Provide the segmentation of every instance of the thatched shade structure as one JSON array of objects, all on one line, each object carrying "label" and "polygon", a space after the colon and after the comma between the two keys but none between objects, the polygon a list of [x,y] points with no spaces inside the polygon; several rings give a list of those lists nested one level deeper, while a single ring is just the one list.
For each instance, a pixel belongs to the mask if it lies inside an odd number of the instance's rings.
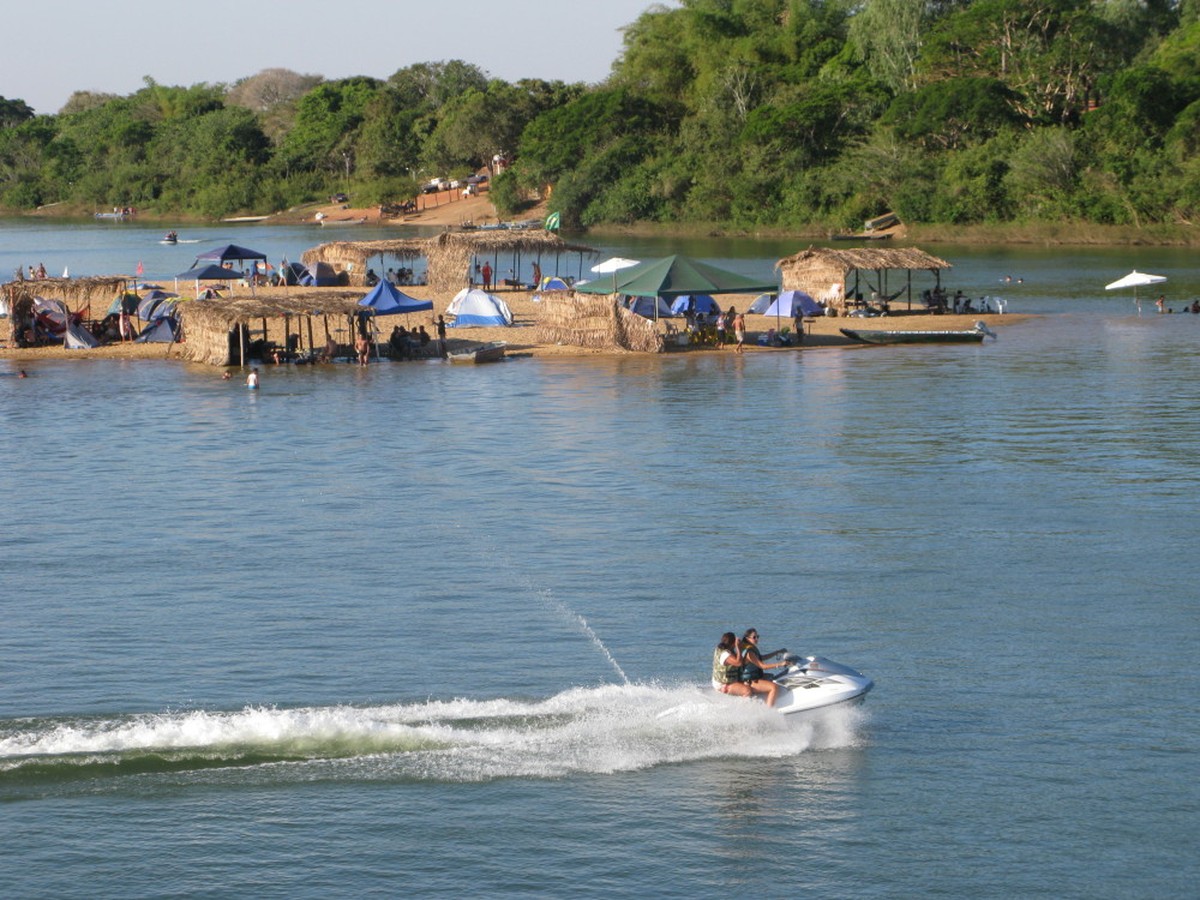
[{"label": "thatched shade structure", "polygon": [[534,334],[537,343],[577,346],[602,351],[623,350],[641,352],[662,352],[664,340],[655,323],[624,308],[615,297],[563,293],[563,296],[543,295],[543,310]]},{"label": "thatched shade structure", "polygon": [[541,229],[476,232],[445,232],[430,240],[427,252],[429,263],[428,284],[439,291],[454,292],[467,285],[471,277],[473,257],[484,256],[496,259],[501,253],[515,257],[514,271],[519,271],[521,254],[540,260],[548,256],[554,256],[556,260],[564,254],[575,253],[580,255],[580,271],[582,271],[582,255],[596,253],[594,249],[584,246],[568,244],[556,235]]},{"label": "thatched shade structure", "polygon": [[317,262],[327,263],[337,271],[346,273],[349,285],[366,286],[366,273],[371,259],[375,257],[391,257],[404,262],[410,262],[426,255],[428,239],[405,239],[351,242],[343,241],[325,243],[304,251],[300,260],[307,266]]},{"label": "thatched shade structure", "polygon": [[114,299],[126,291],[131,280],[123,276],[99,276],[85,278],[53,278],[33,280],[19,280],[5,284],[2,289],[9,308],[9,316],[7,320],[7,340],[11,345],[17,342],[18,330],[24,327],[30,316],[34,297],[62,300],[70,312],[82,314],[87,318],[101,318]]},{"label": "thatched shade structure", "polygon": [[[182,355],[190,360],[224,366],[243,364],[248,357],[248,346],[252,339],[270,341],[285,347],[294,344],[295,350],[315,350],[332,337],[340,346],[354,343],[348,327],[336,327],[367,311],[358,304],[363,294],[357,291],[308,289],[302,292],[281,296],[250,296],[211,300],[187,300],[178,306],[185,341],[182,345]],[[331,320],[336,326],[331,334],[329,327]],[[260,330],[252,327],[261,323]]]},{"label": "thatched shade structure", "polygon": [[[776,266],[781,272],[783,290],[800,290],[825,303],[839,309],[845,309],[846,298],[861,295],[863,286],[884,296],[894,296],[907,290],[908,300],[911,307],[911,277],[914,270],[929,270],[940,285],[940,270],[952,268],[950,263],[916,248],[890,249],[863,248],[845,249],[810,248],[776,262]],[[889,295],[887,280],[889,270],[900,270],[906,273],[906,283],[896,292]]]},{"label": "thatched shade structure", "polygon": [[596,252],[592,248],[568,244],[556,235],[539,229],[489,231],[445,232],[433,238],[384,241],[336,242],[321,244],[302,253],[302,261],[307,265],[317,262],[324,262],[347,274],[351,285],[365,286],[368,263],[374,257],[392,257],[408,261],[423,257],[428,259],[427,284],[439,292],[451,294],[469,284],[473,270],[472,259],[479,256],[497,258],[501,253],[515,257],[514,271],[519,271],[521,254],[540,260],[548,256],[560,257],[568,253],[589,254]]}]

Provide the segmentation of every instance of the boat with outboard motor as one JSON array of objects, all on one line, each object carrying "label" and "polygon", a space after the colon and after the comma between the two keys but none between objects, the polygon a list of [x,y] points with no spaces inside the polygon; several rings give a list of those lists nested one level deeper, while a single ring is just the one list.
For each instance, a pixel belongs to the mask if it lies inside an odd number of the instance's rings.
[{"label": "boat with outboard motor", "polygon": [[973,328],[968,330],[876,330],[840,328],[840,332],[851,340],[866,344],[933,344],[956,343],[979,343],[989,336],[994,339],[998,336],[981,320],[976,322]]},{"label": "boat with outboard motor", "polygon": [[782,659],[789,665],[781,673],[773,675],[773,679],[780,687],[774,708],[782,714],[794,714],[846,703],[861,702],[874,685],[873,680],[855,669],[819,656],[800,657],[786,654]]}]

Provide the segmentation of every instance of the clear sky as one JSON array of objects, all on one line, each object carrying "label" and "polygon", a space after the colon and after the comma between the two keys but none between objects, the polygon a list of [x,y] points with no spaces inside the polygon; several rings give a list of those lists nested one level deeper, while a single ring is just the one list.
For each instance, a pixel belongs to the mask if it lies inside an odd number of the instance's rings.
[{"label": "clear sky", "polygon": [[0,97],[25,100],[37,113],[56,113],[76,89],[124,95],[139,91],[147,74],[160,84],[187,86],[199,83],[230,83],[268,68],[280,67],[333,79],[357,75],[384,78],[413,63],[458,59],[474,64],[493,77],[513,82],[523,77],[593,83],[604,80],[622,47],[621,29],[657,3],[651,0],[323,0],[10,0],[4,14],[5,47],[0,52]]}]

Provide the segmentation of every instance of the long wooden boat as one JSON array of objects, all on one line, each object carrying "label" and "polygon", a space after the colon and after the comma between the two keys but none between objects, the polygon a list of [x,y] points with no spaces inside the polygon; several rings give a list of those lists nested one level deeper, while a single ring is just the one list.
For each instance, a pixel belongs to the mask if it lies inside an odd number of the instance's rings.
[{"label": "long wooden boat", "polygon": [[448,353],[448,360],[453,363],[465,363],[472,364],[499,361],[505,359],[507,343],[498,341],[481,344],[474,347]]},{"label": "long wooden boat", "polygon": [[982,342],[987,333],[983,330],[977,329],[959,331],[939,330],[879,330],[839,328],[842,334],[852,340],[870,344],[930,344]]}]

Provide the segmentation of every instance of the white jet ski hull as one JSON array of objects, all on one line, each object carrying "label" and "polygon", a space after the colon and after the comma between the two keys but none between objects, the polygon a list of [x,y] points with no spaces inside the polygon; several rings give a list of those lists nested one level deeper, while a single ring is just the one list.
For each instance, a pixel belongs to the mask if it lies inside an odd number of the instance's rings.
[{"label": "white jet ski hull", "polygon": [[776,711],[786,715],[810,711],[841,704],[861,702],[874,685],[873,680],[852,668],[821,657],[809,657],[795,661],[781,674],[774,678],[780,689],[775,706]]}]

